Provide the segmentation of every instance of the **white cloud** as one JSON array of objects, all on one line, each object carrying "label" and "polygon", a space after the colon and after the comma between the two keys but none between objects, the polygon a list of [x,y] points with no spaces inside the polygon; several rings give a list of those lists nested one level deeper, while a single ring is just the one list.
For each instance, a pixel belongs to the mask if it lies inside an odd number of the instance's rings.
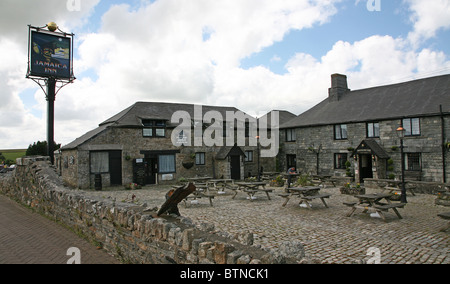
[{"label": "white cloud", "polygon": [[[306,1],[292,0],[280,2],[255,0],[243,1],[230,0],[212,1],[205,0],[185,1],[165,0],[141,6],[137,9],[127,5],[115,5],[102,16],[102,24],[100,32],[82,35],[78,50],[80,57],[76,64],[75,72],[94,72],[99,76],[97,81],[80,80],[65,90],[59,99],[61,117],[75,118],[82,109],[89,113],[95,113],[98,123],[137,101],[160,101],[235,105],[244,92],[264,91],[264,86],[274,74],[267,70],[255,74],[246,72],[238,68],[241,59],[264,48],[282,39],[284,35],[292,29],[300,29],[324,22],[336,11],[332,1]],[[240,79],[238,74],[249,74],[256,83],[248,86]],[[270,95],[264,94],[265,98],[270,100]],[[258,78],[264,75],[268,78]]]},{"label": "white cloud", "polygon": [[421,43],[420,41],[435,37],[437,32],[442,29],[450,29],[450,0],[435,0],[431,1],[421,0],[405,0],[406,3],[410,5],[410,9],[413,13],[410,19],[414,26],[414,30],[409,34],[409,38],[413,44]]}]

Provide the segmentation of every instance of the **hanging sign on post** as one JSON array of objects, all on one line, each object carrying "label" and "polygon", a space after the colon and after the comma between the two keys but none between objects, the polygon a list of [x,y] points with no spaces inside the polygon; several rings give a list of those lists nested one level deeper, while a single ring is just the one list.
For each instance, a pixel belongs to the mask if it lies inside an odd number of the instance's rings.
[{"label": "hanging sign on post", "polygon": [[74,80],[72,63],[73,59],[72,49],[73,45],[72,40],[74,34],[69,34],[50,29],[50,25],[48,31],[41,28],[30,27],[29,37],[29,60],[27,77],[35,77],[52,78],[71,81]]}]

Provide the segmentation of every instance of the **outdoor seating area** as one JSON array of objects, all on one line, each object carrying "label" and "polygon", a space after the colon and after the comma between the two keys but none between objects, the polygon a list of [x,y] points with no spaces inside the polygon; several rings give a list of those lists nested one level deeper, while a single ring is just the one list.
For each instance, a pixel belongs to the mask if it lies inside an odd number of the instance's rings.
[{"label": "outdoor seating area", "polygon": [[[211,177],[202,177],[190,178],[187,180],[195,185],[196,190],[184,199],[185,209],[199,203],[200,199],[209,200],[209,205],[213,207],[213,199],[218,196],[225,195],[231,195],[231,200],[235,200],[239,193],[244,193],[247,195],[246,199],[250,201],[261,199],[259,193],[265,194],[266,201],[272,201],[271,195],[275,194],[283,199],[280,207],[287,207],[289,201],[294,198],[298,199],[298,207],[312,209],[318,207],[314,205],[313,201],[320,200],[323,206],[328,209],[330,208],[326,200],[332,199],[333,194],[320,192],[326,188],[336,188],[336,180],[330,176],[320,175],[313,175],[305,182],[310,185],[302,186],[295,186],[287,187],[287,183],[281,187],[268,187],[268,181],[257,181],[253,180],[241,181],[235,181],[231,179],[214,179]],[[357,188],[364,190],[360,191],[354,191],[354,194],[347,194],[354,200],[342,202],[342,205],[350,208],[350,211],[345,214],[346,217],[353,217],[359,209],[364,214],[369,214],[370,217],[380,218],[386,222],[394,220],[387,213],[394,213],[398,219],[404,219],[398,210],[403,208],[408,204],[396,202],[398,196],[397,192],[399,188],[389,187],[385,185],[399,185],[399,181],[392,181],[392,183],[383,185],[377,193],[365,194],[365,188]],[[300,175],[296,174],[295,177],[299,179],[293,183],[299,184]],[[337,207],[334,204],[332,208]],[[272,178],[276,174],[272,174]],[[363,194],[356,194],[362,192]]]},{"label": "outdoor seating area", "polygon": [[[448,233],[450,226],[448,208],[434,204],[435,196],[427,194],[408,195],[408,203],[404,204],[391,200],[392,194],[380,188],[366,188],[365,194],[342,194],[339,187],[327,181],[321,186],[310,184],[301,186],[295,180],[290,188],[270,186],[267,180],[262,182],[223,180],[200,178],[196,180],[190,180],[196,187],[195,191],[186,197],[179,206],[180,215],[191,219],[195,224],[208,227],[225,234],[238,235],[249,231],[253,234],[254,244],[269,248],[279,247],[284,241],[295,239],[303,243],[307,256],[318,259],[324,263],[353,263],[359,258],[364,258],[369,247],[390,247],[383,254],[382,263],[426,263],[425,256],[436,254],[436,258],[430,257],[430,263],[450,263],[450,258],[446,259],[448,252],[445,245],[450,239]],[[161,206],[165,201],[165,196],[172,186],[155,185],[133,190],[101,191],[88,191],[93,195],[107,195],[126,202],[126,196],[133,194],[137,197],[134,200],[135,205],[145,204],[149,208]],[[410,251],[417,246],[417,251]]]},{"label": "outdoor seating area", "polygon": [[300,198],[299,206],[303,207],[302,204],[306,206],[308,208],[312,208],[312,206],[309,202],[315,199],[320,199],[325,207],[328,208],[328,206],[326,202],[325,201],[326,198],[330,198],[331,194],[319,194],[319,192],[321,188],[319,187],[291,187],[286,189],[287,193],[283,193],[278,195],[286,199],[282,205],[284,208],[288,203],[291,198],[295,196]]},{"label": "outdoor seating area", "polygon": [[[390,199],[391,194],[380,194],[375,194],[357,195],[354,197],[358,199],[358,202],[350,203],[344,203],[344,205],[351,207],[350,211],[347,215],[347,217],[351,217],[357,209],[362,209],[364,213],[373,213],[377,214],[385,221],[387,220],[383,212],[387,212],[388,210],[392,209],[399,219],[402,219],[402,217],[396,208],[402,208],[407,205],[403,203],[392,203]],[[383,203],[380,201],[384,199],[388,203]]]}]

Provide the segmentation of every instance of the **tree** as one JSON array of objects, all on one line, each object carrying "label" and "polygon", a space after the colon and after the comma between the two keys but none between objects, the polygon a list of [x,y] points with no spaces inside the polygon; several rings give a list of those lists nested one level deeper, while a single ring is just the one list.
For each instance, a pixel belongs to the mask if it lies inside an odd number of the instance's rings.
[{"label": "tree", "polygon": [[[35,155],[42,156],[46,156],[48,155],[47,150],[47,142],[45,141],[36,141],[38,142],[34,142],[32,145],[30,144],[26,152],[26,155],[29,156],[37,156]],[[58,150],[61,146],[61,144],[56,144],[55,142],[55,149],[53,150]]]}]

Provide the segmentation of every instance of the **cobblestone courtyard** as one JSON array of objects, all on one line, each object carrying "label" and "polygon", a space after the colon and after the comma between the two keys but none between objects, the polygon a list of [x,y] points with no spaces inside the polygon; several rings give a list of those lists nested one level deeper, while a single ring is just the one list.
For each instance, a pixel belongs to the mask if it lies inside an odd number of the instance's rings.
[{"label": "cobblestone courtyard", "polygon": [[[312,201],[313,209],[303,208],[298,205],[299,198],[292,198],[285,208],[281,206],[284,199],[277,194],[283,192],[284,188],[274,188],[269,201],[264,193],[257,194],[257,199],[252,201],[247,199],[247,194],[239,191],[235,199],[231,199],[233,193],[229,190],[223,195],[215,194],[212,208],[207,199],[200,199],[198,204],[193,204],[186,208],[183,202],[179,206],[181,215],[189,218],[196,224],[206,223],[215,225],[215,230],[233,235],[240,233],[250,232],[254,234],[254,245],[259,245],[265,248],[275,248],[285,241],[297,240],[304,244],[307,260],[319,263],[358,263],[369,260],[375,256],[374,251],[380,253],[380,261],[384,264],[446,264],[450,264],[449,244],[450,236],[448,232],[439,231],[447,223],[436,215],[450,210],[446,207],[434,205],[435,196],[422,194],[408,195],[408,205],[399,211],[404,219],[399,219],[391,210],[386,214],[387,222],[358,211],[351,217],[345,217],[349,210],[342,202],[357,201],[354,197],[341,194],[338,188],[325,188],[320,192],[333,194],[327,201],[329,208],[325,208],[319,200]],[[116,199],[116,202],[131,202],[132,196],[136,196],[133,202],[148,207],[160,207],[164,202],[169,186],[148,186],[138,190],[123,190],[123,188],[112,188],[101,191],[83,191],[86,196],[97,196]],[[367,193],[380,192],[368,188]]]}]

